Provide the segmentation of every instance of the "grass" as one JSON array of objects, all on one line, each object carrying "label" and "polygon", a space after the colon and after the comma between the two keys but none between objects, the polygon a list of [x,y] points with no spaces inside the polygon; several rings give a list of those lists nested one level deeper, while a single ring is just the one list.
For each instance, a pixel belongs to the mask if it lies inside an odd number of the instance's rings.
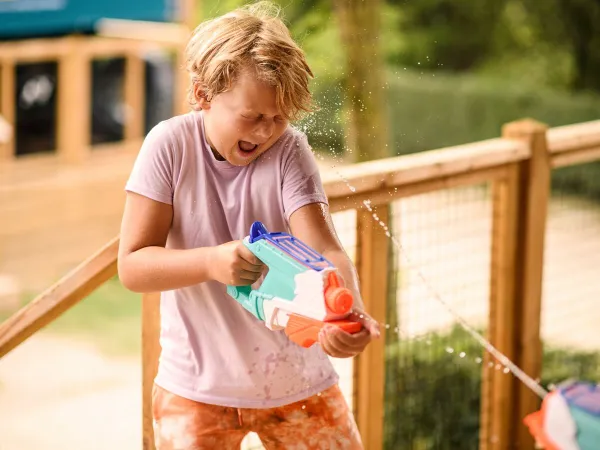
[{"label": "grass", "polygon": [[[44,332],[67,337],[92,343],[98,347],[100,351],[112,356],[131,356],[139,354],[141,347],[141,296],[131,292],[123,287],[118,278],[114,277],[45,328]],[[23,305],[32,300],[38,293],[29,293],[23,296]],[[0,316],[0,320],[6,319],[11,313],[4,313]]]}]

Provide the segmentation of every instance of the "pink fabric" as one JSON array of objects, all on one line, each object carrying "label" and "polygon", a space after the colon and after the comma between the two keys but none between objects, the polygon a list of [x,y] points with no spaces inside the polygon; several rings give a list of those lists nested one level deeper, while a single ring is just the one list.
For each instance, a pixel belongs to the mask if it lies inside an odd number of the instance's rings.
[{"label": "pink fabric", "polygon": [[[289,215],[304,204],[327,201],[314,157],[304,134],[290,126],[270,149],[248,166],[238,167],[215,159],[205,139],[201,112],[193,112],[161,122],[146,137],[125,189],[174,206],[174,217],[166,247],[183,249],[215,245],[246,237],[252,221],[261,220],[270,231],[288,231]],[[338,378],[327,356],[318,345],[304,349],[289,341],[283,333],[269,330],[227,294],[225,285],[212,281],[187,288],[163,292],[161,298],[161,352],[156,384],[175,394],[198,402],[240,408],[270,408],[286,405],[309,397],[337,383]]]}]

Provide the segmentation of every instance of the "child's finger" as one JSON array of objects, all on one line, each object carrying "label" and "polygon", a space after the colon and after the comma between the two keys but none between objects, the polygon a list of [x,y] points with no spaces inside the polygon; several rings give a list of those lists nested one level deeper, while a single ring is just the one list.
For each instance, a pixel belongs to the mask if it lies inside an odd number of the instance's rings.
[{"label": "child's finger", "polygon": [[364,350],[364,349],[370,341],[370,334],[365,330],[352,335],[338,329],[326,327],[323,331],[330,346],[335,349],[339,353],[354,356]]},{"label": "child's finger", "polygon": [[355,356],[356,353],[338,347],[338,346],[330,336],[323,329],[319,335],[319,342],[324,351],[329,355],[336,358],[347,358]]},{"label": "child's finger", "polygon": [[238,248],[239,254],[244,261],[248,263],[249,266],[258,267],[262,270],[263,262],[259,259],[244,245],[240,244]]},{"label": "child's finger", "polygon": [[367,314],[362,311],[358,310],[354,310],[351,314],[352,319],[357,321],[363,325],[369,332],[372,335],[377,338],[379,338],[381,334],[380,329],[379,323],[372,318]]},{"label": "child's finger", "polygon": [[248,272],[255,273],[259,275],[263,273],[264,265],[255,265],[245,260],[242,260],[241,265],[242,270]]},{"label": "child's finger", "polygon": [[351,334],[339,329],[332,327],[326,327],[325,332],[330,338],[331,340],[335,342],[336,347],[354,351],[361,351],[371,341],[371,336],[368,330],[364,329],[356,333]]},{"label": "child's finger", "polygon": [[247,281],[252,283],[256,281],[260,278],[262,272],[258,272],[252,271],[242,270],[239,275],[240,280]]}]

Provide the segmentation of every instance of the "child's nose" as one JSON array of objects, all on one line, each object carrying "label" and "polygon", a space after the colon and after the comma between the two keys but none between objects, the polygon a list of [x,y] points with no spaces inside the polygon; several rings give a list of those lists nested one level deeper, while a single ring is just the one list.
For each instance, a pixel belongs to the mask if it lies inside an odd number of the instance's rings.
[{"label": "child's nose", "polygon": [[257,128],[255,132],[256,137],[260,144],[267,142],[273,134],[274,125],[274,121],[270,120],[263,120]]}]

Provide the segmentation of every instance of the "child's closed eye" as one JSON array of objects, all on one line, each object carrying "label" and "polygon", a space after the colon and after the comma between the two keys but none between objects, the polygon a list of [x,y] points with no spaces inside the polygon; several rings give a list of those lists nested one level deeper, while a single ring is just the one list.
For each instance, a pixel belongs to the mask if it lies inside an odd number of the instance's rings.
[{"label": "child's closed eye", "polygon": [[242,114],[241,116],[245,119],[249,120],[258,121],[262,119],[264,117],[261,115],[256,116],[246,115]]}]

